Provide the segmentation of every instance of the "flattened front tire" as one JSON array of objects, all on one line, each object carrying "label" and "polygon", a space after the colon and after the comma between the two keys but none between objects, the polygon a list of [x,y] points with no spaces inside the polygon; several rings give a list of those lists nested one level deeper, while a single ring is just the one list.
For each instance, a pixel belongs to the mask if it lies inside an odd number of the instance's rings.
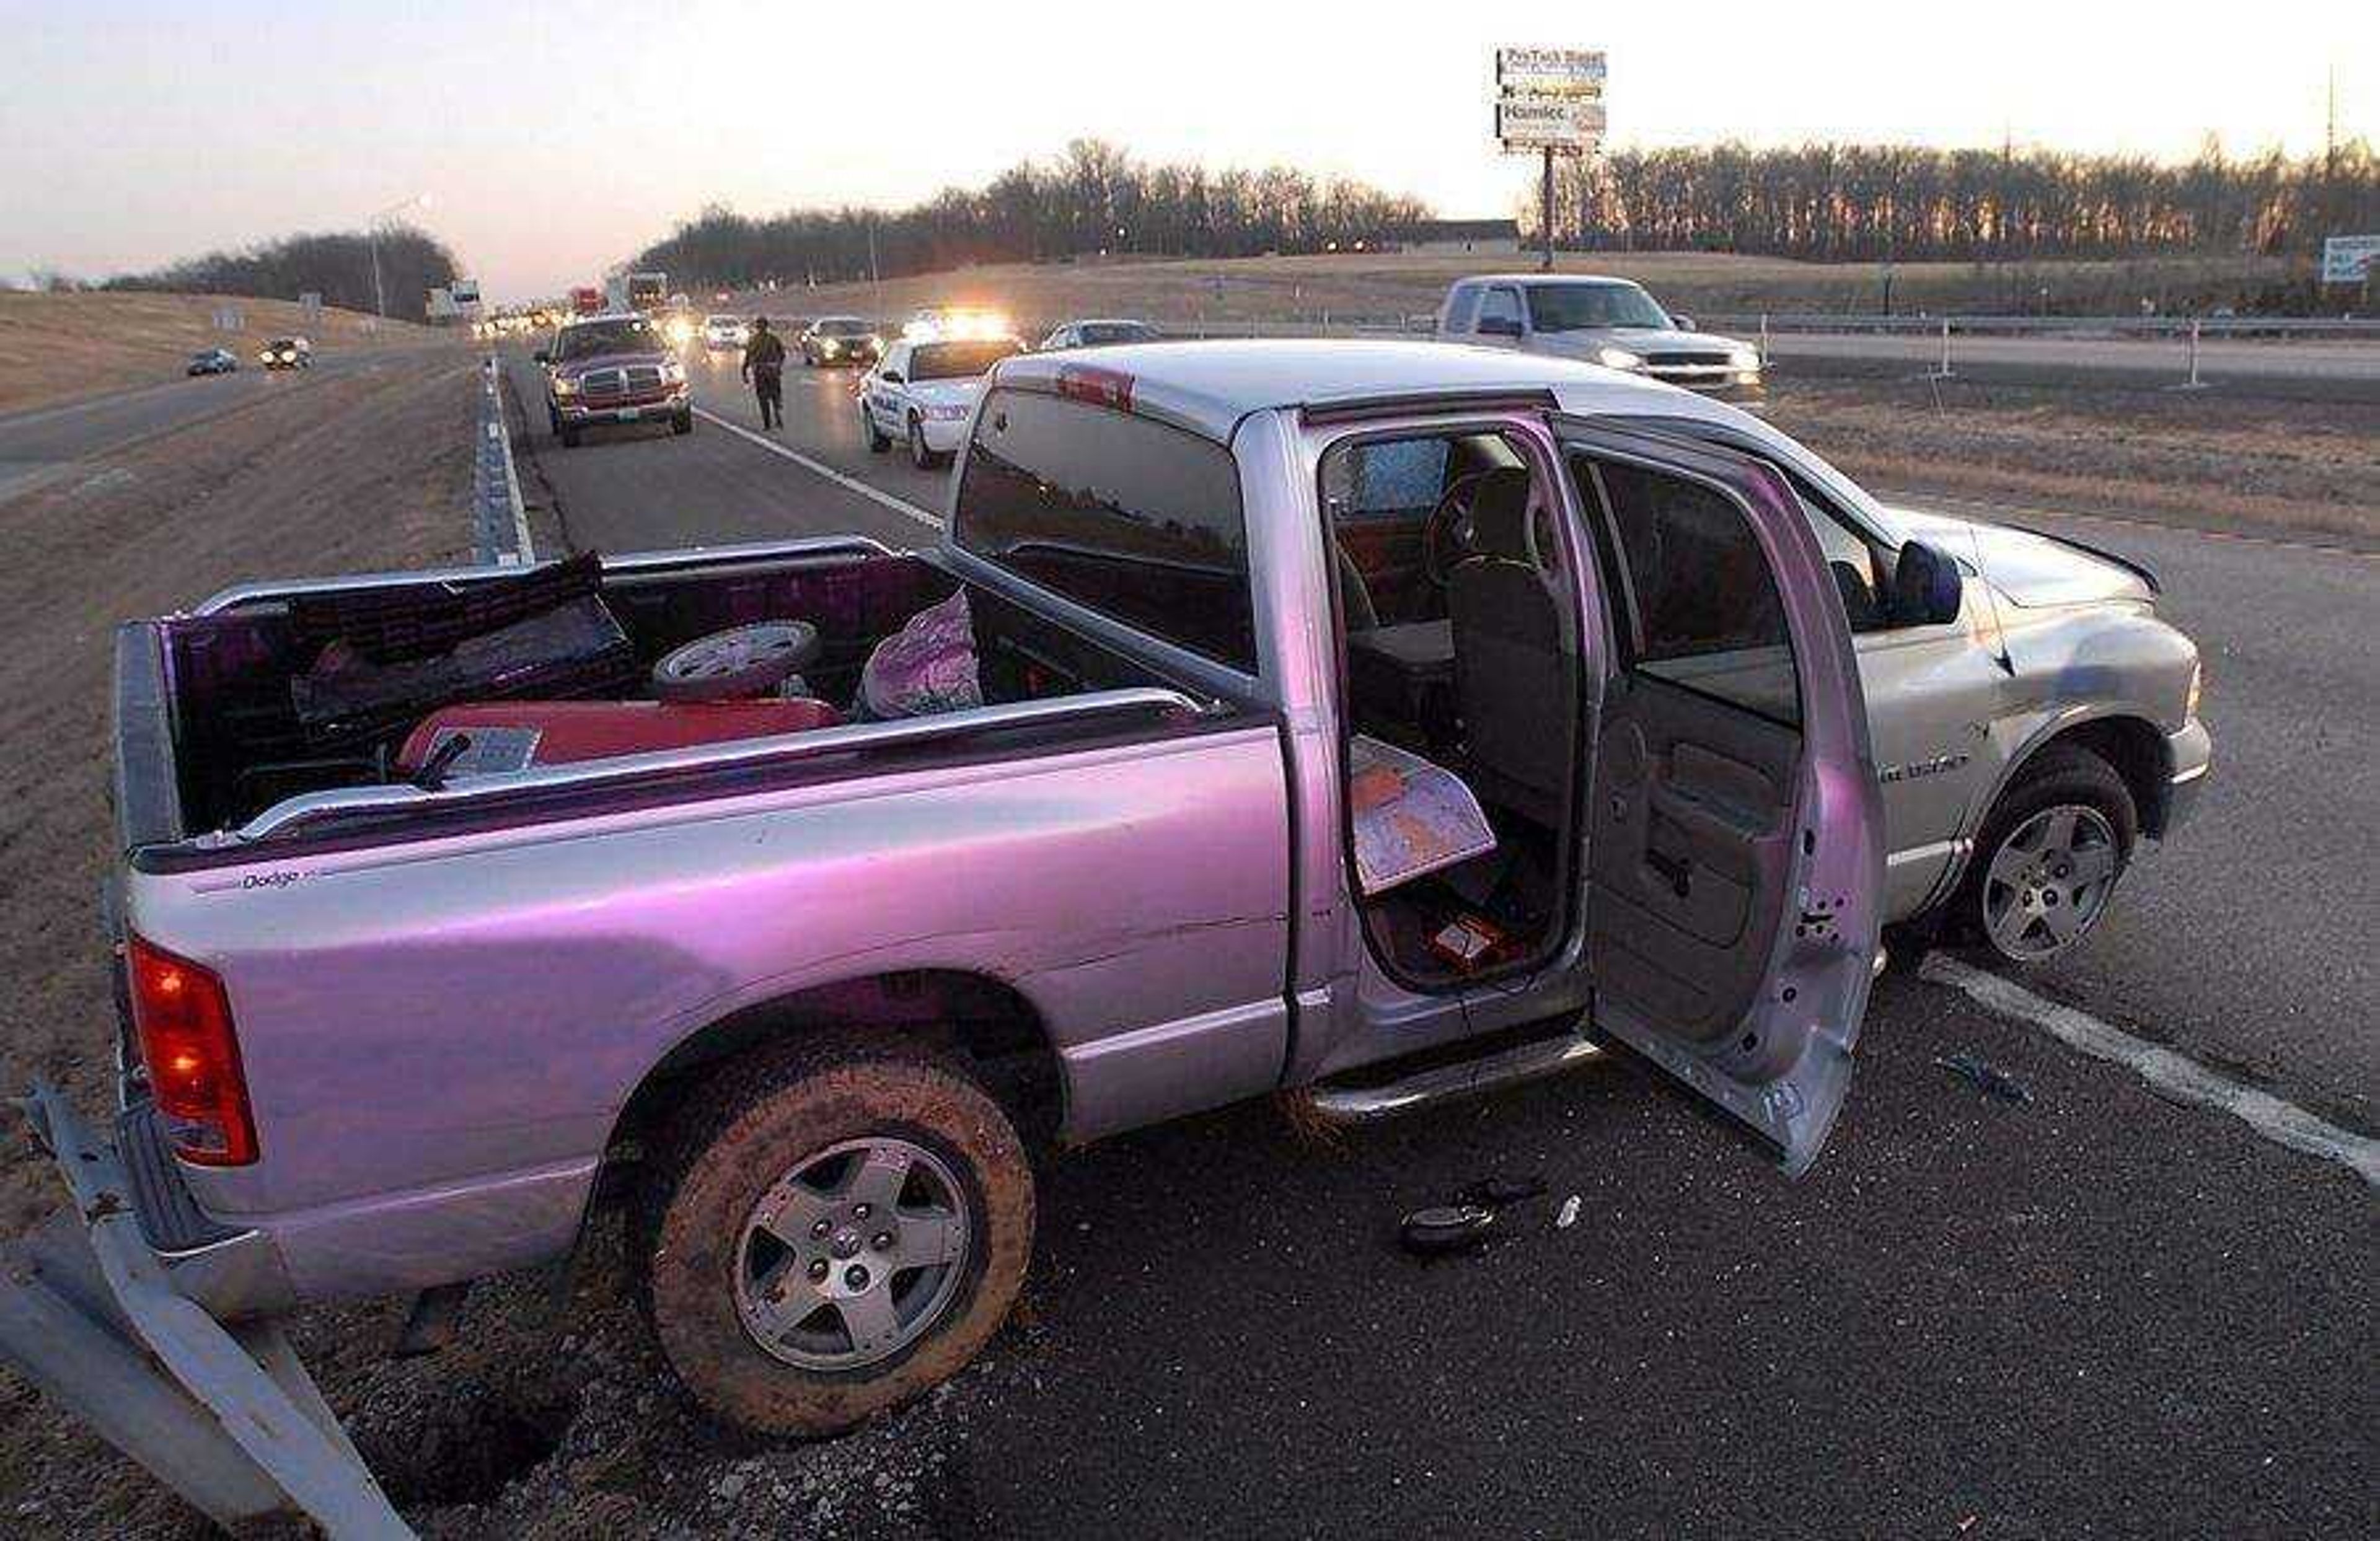
[{"label": "flattened front tire", "polygon": [[[944,1381],[978,1353],[1013,1305],[1030,1258],[1035,1203],[1031,1171],[1016,1132],[997,1103],[954,1062],[896,1041],[826,1038],[735,1062],[695,1097],[662,1145],[638,1242],[652,1321],[664,1353],[695,1400],[721,1421],[765,1435],[822,1436],[847,1429]],[[912,1230],[911,1213],[935,1214],[931,1190],[945,1187],[951,1210],[965,1216],[945,1292],[930,1268],[906,1275],[915,1301],[931,1285],[934,1295],[890,1352],[847,1367],[797,1364],[764,1345],[747,1316],[771,1290],[810,1291],[819,1262],[840,1275],[874,1260],[881,1214],[847,1225],[851,1206],[820,1213],[829,1230],[785,1224],[783,1195],[817,1193],[797,1180],[881,1147],[918,1153],[918,1172],[895,1206],[898,1228]],[[777,1344],[838,1334],[846,1316],[831,1301]],[[792,1231],[804,1251],[780,1250],[782,1231]],[[773,1213],[775,1231],[754,1229],[756,1216]],[[863,1349],[856,1328],[846,1334],[851,1357]]]},{"label": "flattened front tire", "polygon": [[2124,778],[2104,758],[2079,746],[2052,744],[2025,767],[1987,818],[1947,918],[1956,939],[1979,945],[2002,961],[2024,965],[2047,962],[2073,951],[2103,918],[2138,843],[2138,813]]}]

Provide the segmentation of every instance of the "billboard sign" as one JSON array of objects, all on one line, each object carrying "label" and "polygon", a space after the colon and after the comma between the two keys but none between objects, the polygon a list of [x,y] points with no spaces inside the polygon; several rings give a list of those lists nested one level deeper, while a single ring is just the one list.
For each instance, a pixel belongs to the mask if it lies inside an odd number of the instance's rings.
[{"label": "billboard sign", "polygon": [[1508,95],[1533,95],[1600,97],[1607,78],[1607,58],[1603,51],[1548,48],[1503,48],[1496,55],[1497,81],[1500,91]]},{"label": "billboard sign", "polygon": [[2325,284],[2358,285],[2367,281],[2376,258],[2380,258],[2380,235],[2331,236],[2325,240],[2321,281]]},{"label": "billboard sign", "polygon": [[1496,133],[1506,151],[1536,151],[1548,148],[1568,152],[1592,151],[1600,141],[1607,123],[1603,103],[1558,98],[1506,98],[1496,103]]}]

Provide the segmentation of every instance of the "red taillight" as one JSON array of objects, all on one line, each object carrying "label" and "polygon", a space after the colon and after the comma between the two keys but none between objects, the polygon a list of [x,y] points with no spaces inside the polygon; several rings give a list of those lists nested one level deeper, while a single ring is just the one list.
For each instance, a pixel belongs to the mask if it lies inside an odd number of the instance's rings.
[{"label": "red taillight", "polygon": [[1135,378],[1129,373],[1103,367],[1077,364],[1062,364],[1057,371],[1056,391],[1062,396],[1125,412],[1132,411]]},{"label": "red taillight", "polygon": [[127,953],[133,1021],[153,1096],[177,1156],[192,1162],[218,1166],[242,1166],[257,1159],[256,1138],[229,1006],[221,980],[209,969],[160,950],[136,938],[129,941]]}]

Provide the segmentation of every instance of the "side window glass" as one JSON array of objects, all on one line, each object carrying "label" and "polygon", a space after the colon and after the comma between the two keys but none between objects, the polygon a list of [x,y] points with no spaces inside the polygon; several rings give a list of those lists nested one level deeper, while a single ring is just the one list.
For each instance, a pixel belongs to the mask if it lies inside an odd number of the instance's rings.
[{"label": "side window glass", "polygon": [[1808,524],[1821,546],[1853,633],[1876,631],[1889,625],[1885,607],[1883,576],[1873,550],[1867,542],[1830,513],[1830,502],[1803,476],[1780,465],[1770,463],[1791,485],[1802,505]]},{"label": "side window glass", "polygon": [[1451,440],[1441,437],[1368,441],[1349,445],[1325,459],[1323,470],[1324,491],[1335,517],[1350,521],[1399,518],[1417,521],[1435,507],[1445,486]]},{"label": "side window glass", "polygon": [[1480,320],[1483,323],[1489,321],[1508,321],[1518,326],[1523,319],[1518,293],[1511,288],[1496,287],[1486,291],[1480,312]]},{"label": "side window glass", "polygon": [[1792,725],[1799,722],[1798,684],[1782,604],[1768,561],[1751,525],[1731,501],[1697,482],[1662,471],[1581,456],[1572,463],[1580,486],[1600,486],[1609,523],[1607,577],[1621,596],[1615,620],[1633,670]]}]

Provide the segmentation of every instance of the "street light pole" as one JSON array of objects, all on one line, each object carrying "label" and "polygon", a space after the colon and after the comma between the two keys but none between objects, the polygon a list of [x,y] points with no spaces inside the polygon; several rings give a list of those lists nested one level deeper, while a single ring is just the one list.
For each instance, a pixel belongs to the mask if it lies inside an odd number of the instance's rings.
[{"label": "street light pole", "polygon": [[427,193],[411,196],[375,213],[368,225],[368,243],[370,250],[375,316],[385,319],[385,305],[378,238],[382,224],[398,213],[418,206],[426,206],[430,200]]}]

